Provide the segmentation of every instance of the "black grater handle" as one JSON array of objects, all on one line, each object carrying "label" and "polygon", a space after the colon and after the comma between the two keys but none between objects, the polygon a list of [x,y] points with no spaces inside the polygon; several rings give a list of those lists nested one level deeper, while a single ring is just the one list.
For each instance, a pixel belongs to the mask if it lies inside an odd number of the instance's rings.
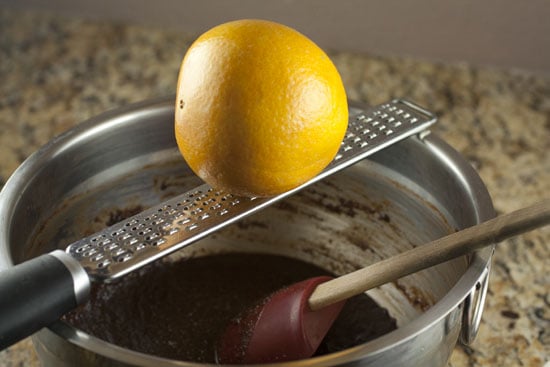
[{"label": "black grater handle", "polygon": [[78,262],[63,251],[58,250],[30,260],[0,272],[0,351],[57,320],[65,313],[73,309],[88,298],[90,286],[90,281],[85,271]]}]

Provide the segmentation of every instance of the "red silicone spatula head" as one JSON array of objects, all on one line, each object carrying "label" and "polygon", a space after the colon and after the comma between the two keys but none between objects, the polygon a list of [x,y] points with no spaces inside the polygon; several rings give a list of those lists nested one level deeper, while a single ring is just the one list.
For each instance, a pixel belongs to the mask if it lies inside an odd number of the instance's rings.
[{"label": "red silicone spatula head", "polygon": [[339,314],[345,302],[343,301],[315,311],[311,311],[308,306],[309,297],[317,285],[331,279],[330,277],[316,277],[294,284],[271,295],[242,316],[233,320],[222,336],[218,349],[218,359],[220,363],[235,364],[247,364],[289,361],[311,357],[315,352],[324,337]]}]

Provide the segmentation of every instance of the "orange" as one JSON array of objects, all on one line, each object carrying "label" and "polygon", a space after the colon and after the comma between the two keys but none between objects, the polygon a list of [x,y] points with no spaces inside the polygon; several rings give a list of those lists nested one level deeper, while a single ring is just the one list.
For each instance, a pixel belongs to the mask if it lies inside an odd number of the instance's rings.
[{"label": "orange", "polygon": [[308,38],[287,26],[264,20],[238,20],[216,26],[200,36],[190,47],[181,64],[178,80],[175,113],[175,135],[179,149],[191,169],[211,186],[237,195],[252,196],[271,196],[293,189],[321,172],[337,153],[347,127],[348,119],[347,99],[340,75],[328,56]]}]

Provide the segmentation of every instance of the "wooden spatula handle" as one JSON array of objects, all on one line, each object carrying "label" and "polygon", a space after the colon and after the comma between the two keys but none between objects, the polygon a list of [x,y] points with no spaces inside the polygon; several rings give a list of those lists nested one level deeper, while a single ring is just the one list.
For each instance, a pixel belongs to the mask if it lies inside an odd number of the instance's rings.
[{"label": "wooden spatula handle", "polygon": [[309,299],[309,305],[312,310],[317,310],[393,280],[471,252],[485,246],[497,243],[506,239],[550,223],[550,198],[533,205],[495,218],[428,243],[348,274],[318,285]]}]

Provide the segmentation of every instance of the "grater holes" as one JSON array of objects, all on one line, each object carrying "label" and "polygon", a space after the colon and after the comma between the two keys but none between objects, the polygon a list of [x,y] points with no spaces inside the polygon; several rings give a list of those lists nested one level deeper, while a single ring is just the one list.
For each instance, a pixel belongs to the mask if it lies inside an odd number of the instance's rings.
[{"label": "grater holes", "polygon": [[[176,221],[180,219],[186,215],[181,211],[180,211],[177,213],[170,217],[172,218],[168,218],[166,219],[172,222]],[[160,223],[164,223],[165,221],[163,220],[162,222],[158,222]],[[167,224],[169,224],[168,222]]]},{"label": "grater holes", "polygon": [[207,193],[204,193],[200,194],[200,195],[196,197],[195,201],[201,201],[208,197],[209,195]]},{"label": "grater holes", "polygon": [[114,257],[124,253],[128,251],[122,248],[117,248],[112,251],[111,250],[111,255],[114,259]]},{"label": "grater holes", "polygon": [[188,211],[197,206],[198,205],[194,203],[190,203],[186,205],[182,208],[184,211]]},{"label": "grater holes", "polygon": [[204,193],[200,190],[197,190],[193,192],[188,194],[188,198],[193,198],[197,196],[199,196]]},{"label": "grater holes", "polygon": [[110,251],[115,249],[119,247],[117,244],[113,243],[112,243],[108,245],[103,248],[107,251]]},{"label": "grater holes", "polygon": [[152,228],[148,227],[143,229],[139,232],[138,231],[138,235],[143,236],[151,232],[152,230]]},{"label": "grater holes", "polygon": [[78,247],[73,251],[79,254],[92,247],[90,246],[92,245],[86,244],[84,245],[83,245],[79,247]]},{"label": "grater holes", "polygon": [[[160,218],[158,214],[154,213],[156,214],[151,214],[151,215],[146,217],[144,220],[146,222],[151,222],[149,221],[154,220]],[[145,225],[142,222],[141,226]]]},{"label": "grater holes", "polygon": [[349,132],[345,137],[345,139],[350,139],[356,136],[355,135],[353,132]]},{"label": "grater holes", "polygon": [[170,227],[172,228],[167,229],[167,231],[166,231],[168,235],[173,235],[178,232],[179,232],[179,228],[175,227]]},{"label": "grater holes", "polygon": [[[177,209],[171,208],[167,210],[166,210],[164,214],[164,217],[168,217],[174,215],[178,212]],[[160,217],[159,220],[162,220]]]},{"label": "grater holes", "polygon": [[99,251],[95,250],[97,249],[91,248],[90,249],[82,253],[82,256],[85,257],[89,257],[97,253]]},{"label": "grater holes", "polygon": [[131,259],[132,255],[130,254],[125,254],[117,257],[115,259],[116,262],[121,263],[126,261],[130,259]]},{"label": "grater holes", "polygon": [[146,248],[147,247],[145,243],[141,242],[140,242],[131,247],[131,248],[134,252],[138,252]]},{"label": "grater holes", "polygon": [[98,263],[97,263],[96,267],[99,269],[102,269],[108,267],[111,263],[112,262],[108,259],[106,259],[102,261]]},{"label": "grater holes", "polygon": [[99,254],[96,254],[90,258],[91,261],[96,262],[97,262],[103,259],[106,256],[102,253],[97,253]]},{"label": "grater holes", "polygon": [[203,208],[199,207],[200,208],[197,208],[191,211],[190,213],[192,216],[196,216],[202,212],[203,212]]},{"label": "grater holes", "polygon": [[227,201],[233,198],[233,195],[229,194],[224,194],[221,198],[222,201]]},{"label": "grater holes", "polygon": [[145,223],[140,223],[140,224],[131,228],[131,231],[135,232],[147,226],[146,225]]},{"label": "grater holes", "polygon": [[126,261],[132,258],[132,254],[130,251],[124,250],[117,253],[117,254],[113,256],[113,260],[118,263],[121,263]]},{"label": "grater holes", "polygon": [[358,148],[362,148],[368,145],[368,143],[362,138],[358,136],[354,139],[353,140],[353,144]]},{"label": "grater holes", "polygon": [[191,219],[187,217],[177,222],[178,225],[184,225],[190,222],[191,220]]},{"label": "grater holes", "polygon": [[208,200],[204,200],[202,203],[203,206],[206,206],[211,205],[211,204],[216,202],[216,199],[214,198],[209,198]]},{"label": "grater holes", "polygon": [[378,110],[368,114],[358,114],[351,120],[346,134],[343,140],[339,151],[334,160],[339,160],[354,153],[355,150],[365,149],[372,144],[376,144],[380,140],[398,133],[403,128],[405,123],[420,121],[420,118],[416,118],[414,113],[405,108],[400,106],[393,102],[381,106]]},{"label": "grater holes", "polygon": [[124,245],[122,246],[127,246],[132,245],[138,242],[139,240],[137,238],[133,237],[131,238],[130,238],[122,244]]},{"label": "grater holes", "polygon": [[122,228],[120,229],[119,229],[111,233],[111,234],[112,237],[116,237],[121,235],[125,233],[126,233],[126,229]]},{"label": "grater holes", "polygon": [[106,237],[107,236],[103,234],[101,235],[100,235],[91,239],[92,242],[95,242],[101,239]]},{"label": "grater holes", "polygon": [[154,240],[162,236],[161,235],[161,234],[157,232],[152,232],[152,233],[146,236],[145,236],[144,240],[148,242],[152,240]]},{"label": "grater holes", "polygon": [[179,206],[185,205],[191,202],[191,200],[187,198],[184,199],[176,203],[176,207],[181,207]]},{"label": "grater holes", "polygon": [[130,239],[128,238],[132,238],[132,235],[128,233],[126,233],[118,237],[118,241],[122,241],[121,242]]},{"label": "grater holes", "polygon": [[153,226],[161,224],[165,222],[165,220],[160,218],[155,220],[154,220],[150,222],[150,225],[154,225]]},{"label": "grater holes", "polygon": [[163,212],[165,210],[166,206],[163,207],[157,209],[158,214],[159,213]]},{"label": "grater holes", "polygon": [[157,247],[157,246],[161,246],[162,244],[166,243],[166,240],[164,238],[160,238],[156,240],[152,242],[151,241],[151,245]]},{"label": "grater holes", "polygon": [[125,223],[125,227],[129,227],[135,225],[139,223],[139,219],[133,219],[129,220],[129,221]]}]

